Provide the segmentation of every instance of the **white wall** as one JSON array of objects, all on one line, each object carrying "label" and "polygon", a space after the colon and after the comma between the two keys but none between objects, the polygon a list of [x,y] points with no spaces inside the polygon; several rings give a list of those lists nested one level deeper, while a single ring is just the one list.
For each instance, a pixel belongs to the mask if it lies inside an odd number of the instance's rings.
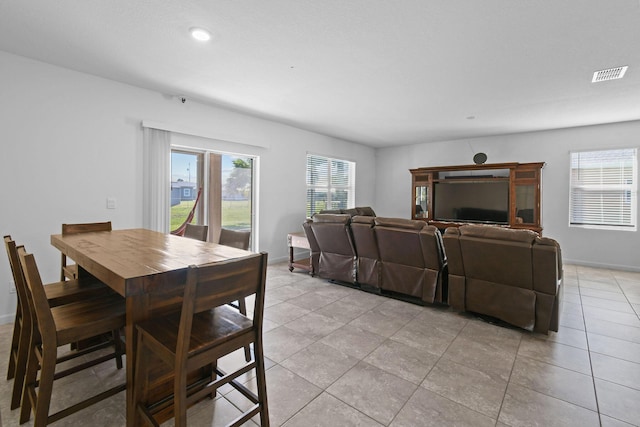
[{"label": "white wall", "polygon": [[409,169],[420,167],[471,164],[474,152],[485,152],[488,156],[488,163],[517,162],[546,162],[542,172],[542,215],[543,235],[554,238],[560,242],[564,261],[595,266],[603,266],[622,269],[640,270],[640,232],[594,230],[568,226],[569,168],[569,152],[575,150],[632,147],[640,146],[640,120],[615,124],[470,139],[466,140],[421,144],[401,147],[380,149],[377,154],[376,197],[376,214],[383,216],[409,217],[412,200],[411,193],[411,177]]},{"label": "white wall", "polygon": [[[184,104],[158,93],[68,70],[0,51],[0,183],[0,201],[0,233],[8,234],[35,254],[44,282],[57,280],[59,272],[59,252],[49,244],[49,235],[59,232],[62,223],[111,220],[115,228],[142,227],[142,119],[193,129],[200,129],[221,140],[269,146],[255,150],[260,157],[260,250],[268,251],[271,261],[284,260],[287,253],[286,232],[300,230],[305,216],[305,158],[307,151],[341,158],[357,160],[356,205],[374,205],[375,149],[245,115],[188,101]],[[0,323],[12,321],[15,308],[15,295],[8,293],[13,286],[6,256],[0,263]],[[106,197],[116,197],[116,210],[106,210]],[[239,146],[239,152],[248,152],[243,144],[229,144]]]}]

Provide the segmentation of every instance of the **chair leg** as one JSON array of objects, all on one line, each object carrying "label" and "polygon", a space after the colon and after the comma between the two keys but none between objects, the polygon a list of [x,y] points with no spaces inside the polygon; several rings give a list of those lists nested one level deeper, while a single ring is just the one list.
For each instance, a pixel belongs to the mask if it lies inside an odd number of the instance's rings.
[{"label": "chair leg", "polygon": [[175,427],[187,427],[187,374],[185,370],[179,370],[175,376],[174,381],[174,409]]},{"label": "chair leg", "polygon": [[15,375],[12,393],[11,408],[12,410],[20,407],[25,378],[27,367],[27,362],[29,354],[30,327],[30,319],[23,317],[20,329],[20,335],[16,358]]},{"label": "chair leg", "polygon": [[259,336],[254,342],[254,347],[256,366],[257,395],[260,407],[260,418],[262,427],[269,427],[269,418],[267,397],[266,380],[265,370],[262,341]]},{"label": "chair leg", "polygon": [[66,256],[67,255],[63,254],[61,256],[61,268],[60,281],[65,281],[66,279],[64,269],[65,264],[66,266]]},{"label": "chair leg", "polygon": [[37,377],[39,366],[38,358],[36,353],[38,351],[38,344],[33,334],[38,333],[32,330],[29,335],[29,339],[27,362],[22,392],[19,422],[21,425],[30,419],[32,406],[32,401],[30,395],[33,395],[35,392]]},{"label": "chair leg", "polygon": [[136,346],[136,358],[134,362],[135,369],[133,393],[132,394],[132,399],[135,410],[135,416],[137,421],[140,417],[139,412],[139,406],[144,405],[147,400],[148,392],[148,369],[150,361],[149,353],[145,347],[141,334],[138,334]]},{"label": "chair leg", "polygon": [[[244,315],[246,316],[247,314],[246,302],[244,298],[241,298],[238,302],[239,312]],[[250,345],[247,345],[244,347],[245,359],[247,362],[251,361],[251,352]]]},{"label": "chair leg", "polygon": [[[217,379],[217,361],[207,365],[201,368],[201,378],[207,378],[210,383]],[[217,389],[213,389],[212,393],[208,394],[208,396],[211,400],[215,399]]]},{"label": "chair leg", "polygon": [[52,393],[57,354],[57,346],[48,349],[43,346],[42,353],[42,361],[40,373],[40,378],[35,405],[34,427],[45,427],[47,424]]},{"label": "chair leg", "polygon": [[12,341],[10,350],[9,355],[9,360],[7,372],[7,380],[11,380],[15,377],[16,363],[16,356],[19,345],[19,342],[22,328],[21,327],[21,314],[20,305],[18,305],[15,316],[13,332]]},{"label": "chair leg", "polygon": [[116,329],[116,330],[112,331],[113,338],[115,351],[116,365],[117,369],[123,369],[122,355],[124,354],[124,348],[120,334],[120,330]]}]

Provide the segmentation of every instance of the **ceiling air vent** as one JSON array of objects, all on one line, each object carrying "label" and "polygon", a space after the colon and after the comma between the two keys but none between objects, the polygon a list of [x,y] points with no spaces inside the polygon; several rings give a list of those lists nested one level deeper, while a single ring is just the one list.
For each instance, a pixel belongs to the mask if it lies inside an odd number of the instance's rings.
[{"label": "ceiling air vent", "polygon": [[621,66],[623,67],[618,67],[594,72],[593,76],[592,83],[605,81],[623,78],[627,70],[628,66]]}]

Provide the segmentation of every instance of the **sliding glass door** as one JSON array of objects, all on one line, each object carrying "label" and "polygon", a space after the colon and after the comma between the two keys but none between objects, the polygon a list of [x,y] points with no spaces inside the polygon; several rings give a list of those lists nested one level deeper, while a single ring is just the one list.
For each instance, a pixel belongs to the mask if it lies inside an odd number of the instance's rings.
[{"label": "sliding glass door", "polygon": [[253,159],[249,157],[226,155],[222,155],[222,174],[221,179],[223,183],[222,187],[221,210],[221,221],[222,227],[237,230],[251,230],[252,216]]},{"label": "sliding glass door", "polygon": [[183,223],[193,209],[198,190],[202,189],[201,199],[195,209],[195,213],[192,223],[205,224],[209,226],[209,241],[217,242],[222,228],[236,230],[251,231],[251,248],[254,248],[254,206],[255,168],[256,158],[237,154],[206,152],[194,152],[172,149],[171,186],[171,230],[175,229]]}]

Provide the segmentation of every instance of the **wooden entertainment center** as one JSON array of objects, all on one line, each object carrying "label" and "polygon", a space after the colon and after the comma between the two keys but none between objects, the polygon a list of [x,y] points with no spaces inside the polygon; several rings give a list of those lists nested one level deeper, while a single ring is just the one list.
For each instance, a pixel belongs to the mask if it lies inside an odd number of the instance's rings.
[{"label": "wooden entertainment center", "polygon": [[482,223],[499,225],[512,228],[523,228],[541,232],[540,212],[541,170],[545,163],[506,163],[450,166],[446,167],[425,167],[410,170],[412,177],[412,192],[411,219],[426,220],[430,224],[442,229],[467,223]]}]

